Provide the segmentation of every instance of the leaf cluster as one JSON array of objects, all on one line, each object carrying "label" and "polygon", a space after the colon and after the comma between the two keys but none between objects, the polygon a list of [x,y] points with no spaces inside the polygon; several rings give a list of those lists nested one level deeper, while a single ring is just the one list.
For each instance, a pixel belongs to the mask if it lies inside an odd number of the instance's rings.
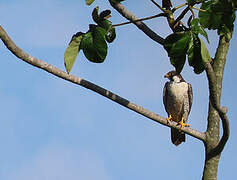
[{"label": "leaf cluster", "polygon": [[[202,73],[205,70],[204,63],[212,60],[204,42],[199,38],[199,34],[205,37],[205,38],[209,44],[208,35],[205,29],[213,30],[217,30],[218,34],[224,36],[228,39],[232,38],[231,37],[231,32],[233,31],[234,25],[236,6],[236,2],[229,0],[208,0],[202,2],[201,8],[199,12],[199,18],[195,18],[190,22],[188,21],[189,28],[181,32],[176,32],[168,36],[165,40],[164,47],[168,53],[170,60],[171,64],[176,68],[176,71],[180,73],[182,70],[186,60],[186,55],[188,58],[189,65],[193,67],[196,74]],[[196,2],[195,0],[186,0],[188,4],[192,4]]]},{"label": "leaf cluster", "polygon": [[[86,58],[90,61],[96,63],[103,63],[106,57],[108,48],[107,43],[112,43],[116,37],[115,29],[116,28],[112,27],[112,22],[107,19],[110,17],[111,12],[110,10],[106,10],[99,13],[99,7],[94,8],[94,9],[92,13],[92,17],[94,21],[96,24],[91,24],[89,25],[89,29],[86,33],[80,32],[74,34],[64,54],[64,63],[67,71],[69,74],[73,66],[77,56],[80,50],[82,50]],[[87,1],[89,5],[92,1]]]},{"label": "leaf cluster", "polygon": [[[206,40],[209,43],[208,35],[205,29],[213,30],[217,30],[218,34],[224,36],[229,39],[231,38],[231,33],[234,27],[235,13],[237,6],[236,1],[230,0],[186,0],[187,8],[192,12],[192,16],[189,18],[188,23],[189,28],[185,28],[181,27],[181,31],[176,31],[165,38],[164,47],[168,54],[171,63],[179,74],[182,71],[187,57],[189,65],[193,67],[196,74],[202,73],[205,70],[204,63],[212,60],[205,44],[199,36],[202,35]],[[99,7],[95,7],[92,13],[92,17],[95,23],[89,25],[89,29],[86,33],[80,32],[74,34],[65,52],[64,59],[66,69],[69,74],[80,50],[82,50],[86,58],[90,61],[96,63],[103,63],[106,57],[108,49],[107,43],[112,43],[116,37],[115,29],[112,24],[108,19],[112,11],[106,10],[99,13]],[[201,3],[201,8],[199,11],[198,18],[195,18],[195,15],[192,9],[195,5]],[[172,6],[171,1],[167,0],[168,1],[162,1],[163,5],[168,9]],[[91,5],[95,0],[85,0],[87,5]],[[125,0],[111,0],[112,3],[119,3]]]},{"label": "leaf cluster", "polygon": [[206,39],[209,42],[208,37],[206,32],[203,27],[199,25],[199,19],[193,19],[190,24],[190,29],[182,32],[177,32],[173,33],[166,37],[164,44],[164,47],[168,53],[169,58],[170,56],[170,61],[171,63],[175,68],[178,73],[181,73],[182,70],[186,61],[186,56],[188,57],[188,61],[189,65],[193,67],[196,74],[199,74],[203,72],[205,68],[204,66],[204,62],[211,61],[211,58],[209,53],[204,42],[199,38],[198,34],[199,34],[203,35]]},{"label": "leaf cluster", "polygon": [[207,28],[210,30],[217,30],[218,34],[221,35],[227,35],[229,31],[230,32],[233,31],[235,16],[236,4],[231,0],[208,0],[210,1],[203,2],[201,6],[202,11],[199,11],[199,16],[201,25],[205,28]]}]

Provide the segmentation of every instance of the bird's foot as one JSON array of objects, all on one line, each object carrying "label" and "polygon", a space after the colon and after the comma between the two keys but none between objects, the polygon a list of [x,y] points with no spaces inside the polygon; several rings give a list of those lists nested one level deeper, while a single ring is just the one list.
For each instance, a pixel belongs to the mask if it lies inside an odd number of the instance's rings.
[{"label": "bird's foot", "polygon": [[172,122],[172,116],[170,114],[169,117],[167,118],[167,122],[168,124],[171,120]]},{"label": "bird's foot", "polygon": [[181,126],[180,130],[181,129],[184,127],[189,127],[190,125],[189,124],[185,124],[184,122],[184,118],[182,116],[182,120],[179,122],[179,126],[180,124]]}]

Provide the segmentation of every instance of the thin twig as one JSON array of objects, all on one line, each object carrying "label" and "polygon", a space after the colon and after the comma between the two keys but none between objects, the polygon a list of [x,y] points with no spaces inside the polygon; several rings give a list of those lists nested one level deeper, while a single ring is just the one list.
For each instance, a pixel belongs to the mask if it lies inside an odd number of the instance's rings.
[{"label": "thin twig", "polygon": [[183,18],[189,10],[191,8],[188,7],[187,6],[177,18],[174,23],[175,24],[176,24],[180,21],[182,20],[180,19],[184,19]]},{"label": "thin twig", "polygon": [[191,14],[192,12],[192,17],[195,18],[195,14],[192,8],[189,6],[190,8]]},{"label": "thin twig", "polygon": [[144,23],[141,21],[137,21],[138,19],[134,14],[130,12],[120,3],[115,3],[114,1],[110,0],[109,1],[110,3],[113,8],[117,10],[120,14],[128,20],[132,22],[142,31],[149,37],[156,42],[162,45],[164,44],[164,38],[163,38],[156,33],[152,30]]},{"label": "thin twig", "polygon": [[163,8],[157,3],[153,0],[150,1],[161,10],[161,11],[165,13],[167,11]]},{"label": "thin twig", "polygon": [[182,12],[177,18],[174,23],[175,24],[179,22],[179,20],[180,22],[182,18],[183,20],[183,18],[190,9],[194,7],[194,5],[199,4],[206,1],[207,0],[202,0],[198,1],[194,1],[194,2],[189,4],[189,6],[185,8]]},{"label": "thin twig", "polygon": [[177,10],[185,6],[186,5],[188,5],[188,3],[184,3],[184,4],[179,5],[175,7],[171,10],[173,13]]},{"label": "thin twig", "polygon": [[199,11],[206,12],[207,12],[207,10],[201,9],[194,6],[191,6],[191,8]]},{"label": "thin twig", "polygon": [[17,57],[25,62],[30,64],[47,72],[53,75],[73,83],[81,86],[99,94],[125,107],[146,117],[154,121],[164,125],[170,127],[177,129],[179,129],[187,134],[188,134],[196,138],[205,142],[206,140],[206,134],[188,127],[185,127],[181,130],[177,123],[173,122],[167,122],[167,119],[142,107],[131,102],[126,99],[115,94],[110,91],[103,88],[86,80],[82,79],[82,78],[67,74],[67,73],[55,67],[54,66],[43,61],[31,56],[18,47],[16,45],[10,38],[3,28],[0,25],[0,38],[8,49]]},{"label": "thin twig", "polygon": [[120,26],[133,23],[140,21],[143,21],[153,19],[159,17],[165,16],[165,14],[163,13],[159,13],[159,14],[152,16],[151,16],[144,18],[138,19],[132,22],[130,21],[122,23],[111,25],[114,27]]}]

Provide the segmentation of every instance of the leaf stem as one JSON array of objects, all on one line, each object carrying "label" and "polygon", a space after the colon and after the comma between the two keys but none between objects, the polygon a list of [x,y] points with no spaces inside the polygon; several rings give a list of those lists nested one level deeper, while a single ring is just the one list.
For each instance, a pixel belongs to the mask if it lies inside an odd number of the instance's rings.
[{"label": "leaf stem", "polygon": [[195,14],[191,6],[189,6],[190,10],[192,14],[193,18],[195,18]]},{"label": "leaf stem", "polygon": [[207,12],[207,10],[202,9],[192,6],[190,8],[200,11],[205,12]]},{"label": "leaf stem", "polygon": [[116,10],[124,17],[128,20],[134,23],[138,28],[139,29],[146,34],[149,38],[162,45],[164,44],[164,38],[159,35],[156,33],[151,29],[143,22],[142,21],[134,22],[135,21],[138,19],[133,13],[127,10],[127,8],[120,3],[114,3],[114,1],[110,0],[109,1],[112,7]]}]

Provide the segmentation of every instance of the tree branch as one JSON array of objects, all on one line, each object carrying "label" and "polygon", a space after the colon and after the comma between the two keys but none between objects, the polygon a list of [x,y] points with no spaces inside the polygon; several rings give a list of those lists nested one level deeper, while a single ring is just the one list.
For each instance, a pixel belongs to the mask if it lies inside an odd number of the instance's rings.
[{"label": "tree branch", "polygon": [[177,10],[187,5],[188,5],[188,3],[184,3],[184,4],[179,5],[173,8],[172,11],[173,13]]},{"label": "tree branch", "polygon": [[[179,22],[180,20],[184,18],[184,17],[191,8],[197,9],[194,7],[193,8],[194,5],[199,4],[206,1],[207,0],[201,0],[199,1],[195,1],[189,4],[182,12],[177,18],[174,23],[175,24]],[[174,12],[176,9],[171,10]],[[200,10],[201,12],[201,9]]]},{"label": "tree branch", "polygon": [[189,6],[185,8],[182,12],[177,18],[174,23],[175,24],[177,24],[182,18],[183,20],[183,18],[189,10],[191,8]]},{"label": "tree branch", "polygon": [[162,45],[164,44],[164,39],[149,28],[147,25],[140,21],[136,21],[139,19],[137,17],[130,12],[120,3],[115,3],[111,1],[113,0],[109,0],[110,3],[112,7],[118,11],[121,15],[127,19],[132,22],[149,37],[156,42]]},{"label": "tree branch", "polygon": [[[71,75],[70,75],[63,71],[53,66],[26,53],[23,50],[16,46],[16,45],[10,38],[2,27],[0,25],[0,38],[8,49],[16,56],[24,61],[49,73],[63,79],[91,90],[117,103],[125,107],[146,117],[154,121],[164,125],[170,127],[177,129],[179,129],[180,128],[177,123],[173,122],[167,122],[167,119],[144,108],[131,102],[126,99],[119,96],[99,86],[81,78]],[[188,127],[184,127],[184,128],[180,130],[196,138],[205,142],[206,140],[206,134]]]},{"label": "tree branch", "polygon": [[156,6],[163,12],[165,13],[166,11],[167,10],[162,7],[157,3],[153,0],[150,1]]},{"label": "tree branch", "polygon": [[116,24],[111,25],[114,27],[116,27],[128,24],[140,21],[143,21],[153,19],[153,18],[162,17],[162,16],[165,17],[165,14],[164,13],[161,13],[151,16],[139,19],[136,20],[132,22],[130,21],[122,23]]}]

